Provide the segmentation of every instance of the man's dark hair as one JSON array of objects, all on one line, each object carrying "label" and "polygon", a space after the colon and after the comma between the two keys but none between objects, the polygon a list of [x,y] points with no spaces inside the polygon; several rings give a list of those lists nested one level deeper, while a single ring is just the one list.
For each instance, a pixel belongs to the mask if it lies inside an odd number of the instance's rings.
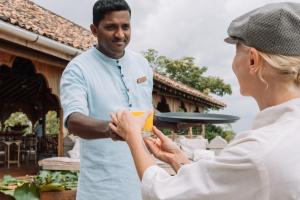
[{"label": "man's dark hair", "polygon": [[96,26],[98,26],[99,22],[103,19],[104,19],[106,13],[113,11],[120,11],[127,10],[131,16],[131,10],[129,6],[125,0],[97,0],[93,7],[93,24]]}]

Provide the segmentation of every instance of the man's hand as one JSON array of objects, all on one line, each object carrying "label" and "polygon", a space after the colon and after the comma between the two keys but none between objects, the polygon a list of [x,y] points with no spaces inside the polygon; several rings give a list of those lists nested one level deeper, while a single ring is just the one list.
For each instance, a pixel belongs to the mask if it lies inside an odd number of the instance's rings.
[{"label": "man's hand", "polygon": [[171,165],[173,169],[177,172],[180,167],[182,164],[186,164],[190,162],[187,157],[172,140],[167,137],[160,131],[155,127],[153,127],[153,133],[158,137],[156,138],[144,138],[144,140],[148,148],[153,155],[160,160],[167,163]]},{"label": "man's hand", "polygon": [[116,133],[114,132],[110,129],[109,134],[109,138],[110,138],[114,141],[126,141]]}]

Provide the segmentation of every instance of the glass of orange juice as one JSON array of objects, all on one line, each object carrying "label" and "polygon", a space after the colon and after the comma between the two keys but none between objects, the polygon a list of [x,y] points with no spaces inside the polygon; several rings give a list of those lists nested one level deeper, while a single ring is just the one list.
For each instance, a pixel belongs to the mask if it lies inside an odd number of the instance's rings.
[{"label": "glass of orange juice", "polygon": [[[142,133],[144,137],[149,136],[152,134],[153,124],[153,114],[154,113],[150,114],[147,118],[145,122],[145,124],[142,130]],[[132,113],[131,111],[132,115],[136,116],[140,116],[144,114],[146,112],[142,111],[132,111]]]}]

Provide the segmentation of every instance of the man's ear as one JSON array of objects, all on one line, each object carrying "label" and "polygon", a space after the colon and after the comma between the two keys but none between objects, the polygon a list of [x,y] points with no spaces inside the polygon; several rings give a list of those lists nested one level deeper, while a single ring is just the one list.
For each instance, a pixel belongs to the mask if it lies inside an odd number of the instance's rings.
[{"label": "man's ear", "polygon": [[249,55],[249,71],[251,75],[257,75],[261,66],[262,66],[262,60],[259,54],[258,55],[258,51],[254,48],[250,48]]},{"label": "man's ear", "polygon": [[90,27],[90,29],[93,35],[96,36],[97,36],[97,27],[93,24],[91,24]]}]

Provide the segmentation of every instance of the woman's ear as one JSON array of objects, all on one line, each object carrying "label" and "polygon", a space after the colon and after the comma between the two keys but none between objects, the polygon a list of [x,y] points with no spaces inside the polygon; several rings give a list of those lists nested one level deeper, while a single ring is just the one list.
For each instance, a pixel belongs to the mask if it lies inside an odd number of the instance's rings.
[{"label": "woman's ear", "polygon": [[259,54],[258,55],[258,51],[254,48],[250,48],[249,53],[249,71],[251,75],[257,75],[262,65],[262,60]]}]

